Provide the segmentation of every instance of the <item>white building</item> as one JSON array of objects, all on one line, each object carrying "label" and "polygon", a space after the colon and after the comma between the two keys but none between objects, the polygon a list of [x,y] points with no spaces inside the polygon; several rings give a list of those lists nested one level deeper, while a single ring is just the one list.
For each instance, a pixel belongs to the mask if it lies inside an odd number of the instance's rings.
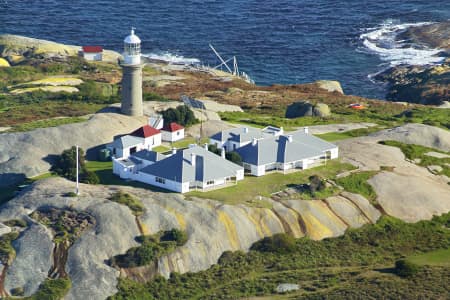
[{"label": "white building", "polygon": [[92,61],[102,61],[103,49],[101,46],[83,46],[82,49],[82,57],[87,60]]},{"label": "white building", "polygon": [[283,133],[283,128],[279,128],[271,126],[269,126],[260,130],[252,127],[242,127],[234,128],[222,131],[217,133],[210,137],[210,144],[214,145],[219,149],[223,148],[228,152],[233,151],[246,145],[250,143],[254,140],[262,139],[268,137],[277,136]]},{"label": "white building", "polygon": [[335,145],[309,134],[307,129],[295,131],[289,134],[269,137],[261,139],[255,139],[250,143],[235,150],[242,158],[244,168],[249,171],[252,175],[257,176],[265,175],[267,171],[276,170],[306,169],[330,159],[334,159],[338,157],[338,147]]},{"label": "white building", "polygon": [[174,142],[180,140],[184,138],[184,127],[174,122],[167,124],[165,124],[161,130],[162,134],[162,139],[163,141]]},{"label": "white building", "polygon": [[183,193],[198,189],[202,190],[220,187],[228,184],[235,183],[244,178],[244,168],[229,161],[203,148],[193,144],[190,148],[174,152],[169,156],[164,156],[155,152],[145,150],[132,155],[126,159],[113,159],[113,172],[122,178],[135,180],[172,191]]},{"label": "white building", "polygon": [[131,133],[127,135],[116,137],[113,142],[107,145],[107,147],[111,152],[113,157],[118,158],[128,158],[130,155],[142,150],[150,150],[157,146],[161,145],[162,139],[162,135],[161,131],[152,127],[148,125],[146,125],[137,129]]}]

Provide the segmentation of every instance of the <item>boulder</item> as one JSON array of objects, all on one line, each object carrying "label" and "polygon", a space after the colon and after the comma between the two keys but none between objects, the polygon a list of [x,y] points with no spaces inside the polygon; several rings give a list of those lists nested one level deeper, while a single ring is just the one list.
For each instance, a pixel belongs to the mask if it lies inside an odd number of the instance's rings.
[{"label": "boulder", "polygon": [[308,116],[313,116],[313,105],[307,101],[301,101],[293,103],[287,107],[285,115],[286,118],[294,118]]},{"label": "boulder", "polygon": [[328,117],[331,115],[331,111],[328,105],[323,103],[318,103],[314,106],[313,110],[313,114],[314,116],[323,117]]},{"label": "boulder", "polygon": [[286,293],[292,291],[299,290],[299,285],[297,284],[286,283],[282,283],[277,286],[275,290],[278,293]]},{"label": "boulder", "polygon": [[10,66],[9,62],[5,59],[0,57],[0,67],[8,67]]},{"label": "boulder", "polygon": [[341,84],[337,81],[327,80],[320,80],[315,82],[319,88],[326,90],[330,92],[337,92],[341,94],[344,94]]},{"label": "boulder", "polygon": [[285,115],[286,118],[293,118],[309,116],[326,117],[331,115],[330,109],[327,104],[321,103],[317,103],[315,106],[307,101],[300,101],[291,104],[287,107]]}]

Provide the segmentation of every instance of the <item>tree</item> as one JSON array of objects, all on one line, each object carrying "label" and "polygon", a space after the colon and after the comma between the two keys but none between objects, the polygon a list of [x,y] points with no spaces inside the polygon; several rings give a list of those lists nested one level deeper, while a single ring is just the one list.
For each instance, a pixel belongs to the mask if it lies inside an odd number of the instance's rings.
[{"label": "tree", "polygon": [[[76,147],[72,146],[71,148],[63,151],[56,161],[51,170],[59,175],[73,181],[77,180],[76,179]],[[100,181],[97,175],[93,172],[87,170],[85,163],[84,152],[82,148],[78,148],[79,178],[80,182],[93,184],[97,184]]]},{"label": "tree", "polygon": [[199,122],[195,117],[193,112],[189,107],[185,105],[181,105],[176,108],[168,108],[167,110],[161,111],[165,123],[170,123],[175,122],[179,124],[187,127],[197,123]]},{"label": "tree", "polygon": [[416,273],[420,271],[420,267],[417,265],[407,260],[403,259],[399,260],[397,260],[395,264],[395,273],[400,276],[403,277],[411,277],[415,275]]}]

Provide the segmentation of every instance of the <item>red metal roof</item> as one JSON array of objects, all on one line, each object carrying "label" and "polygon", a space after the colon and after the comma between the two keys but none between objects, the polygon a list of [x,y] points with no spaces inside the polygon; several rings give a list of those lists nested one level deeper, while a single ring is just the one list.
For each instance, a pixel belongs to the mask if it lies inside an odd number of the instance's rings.
[{"label": "red metal roof", "polygon": [[84,46],[82,47],[83,51],[83,52],[88,53],[98,53],[103,51],[103,50],[102,46]]},{"label": "red metal roof", "polygon": [[145,138],[150,137],[155,135],[161,133],[160,130],[157,129],[149,125],[145,125],[132,132],[130,135]]},{"label": "red metal roof", "polygon": [[184,127],[174,122],[173,122],[169,124],[165,124],[163,128],[161,129],[165,131],[173,132],[183,129],[184,129]]}]

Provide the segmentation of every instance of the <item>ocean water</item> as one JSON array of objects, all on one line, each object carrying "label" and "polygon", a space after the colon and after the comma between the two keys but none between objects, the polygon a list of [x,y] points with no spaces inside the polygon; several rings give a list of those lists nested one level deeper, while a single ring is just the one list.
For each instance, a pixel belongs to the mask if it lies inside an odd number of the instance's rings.
[{"label": "ocean water", "polygon": [[345,93],[380,99],[385,98],[385,86],[370,79],[372,75],[390,66],[402,63],[411,64],[437,64],[442,58],[434,56],[440,51],[436,49],[425,49],[396,40],[396,35],[407,27],[427,22],[436,22],[450,19],[450,1],[434,0],[380,0],[376,1],[358,0],[339,1],[315,0],[243,1],[235,0],[221,1],[207,0],[203,1],[193,0],[154,1],[132,0],[127,1],[85,0],[72,1],[62,0],[0,0],[0,33],[10,33],[80,45],[99,45],[121,52],[123,38],[128,34],[131,26],[136,27],[136,32],[143,42],[143,53],[153,57],[179,62],[198,63],[214,66],[219,63],[207,44],[211,43],[226,59],[236,54],[240,70],[246,72],[259,85],[303,83],[321,79],[340,80]]}]

